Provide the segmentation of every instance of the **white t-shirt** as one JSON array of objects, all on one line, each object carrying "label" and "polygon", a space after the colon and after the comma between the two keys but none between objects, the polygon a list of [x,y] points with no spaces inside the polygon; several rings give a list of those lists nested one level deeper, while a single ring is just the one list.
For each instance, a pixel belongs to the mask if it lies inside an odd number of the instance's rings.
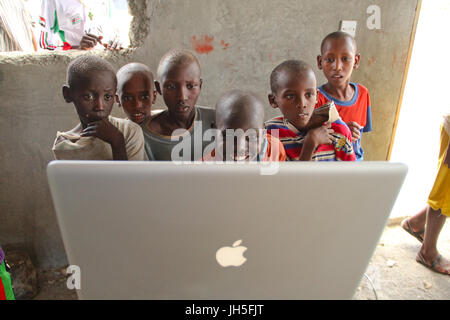
[{"label": "white t-shirt", "polygon": [[[86,33],[91,33],[98,36],[105,34],[111,36],[112,21],[110,15],[113,6],[110,0],[41,0],[41,6],[40,23],[42,27],[39,42],[41,48],[49,49],[53,50],[62,46],[65,41],[72,46],[79,46],[82,37]],[[106,41],[110,39],[103,39]]]}]

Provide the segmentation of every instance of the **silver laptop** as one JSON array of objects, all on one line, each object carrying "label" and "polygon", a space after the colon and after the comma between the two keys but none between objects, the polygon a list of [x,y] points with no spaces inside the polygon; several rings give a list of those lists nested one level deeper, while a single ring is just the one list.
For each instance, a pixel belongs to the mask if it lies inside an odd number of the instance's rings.
[{"label": "silver laptop", "polygon": [[406,165],[382,162],[342,163],[280,163],[270,170],[262,164],[224,164],[153,162],[52,161],[48,166],[47,171],[52,196],[69,262],[78,272],[78,297],[84,299],[351,299],[373,254],[407,172]]}]

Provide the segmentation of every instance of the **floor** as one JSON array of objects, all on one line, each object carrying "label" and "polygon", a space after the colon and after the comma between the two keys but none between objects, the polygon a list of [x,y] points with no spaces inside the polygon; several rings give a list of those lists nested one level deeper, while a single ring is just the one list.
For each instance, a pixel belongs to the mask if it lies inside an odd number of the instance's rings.
[{"label": "floor", "polygon": [[[354,298],[360,300],[371,300],[377,298],[381,300],[423,300],[450,299],[450,276],[438,274],[431,271],[415,261],[416,254],[420,247],[420,242],[406,232],[397,223],[385,229],[374,255],[366,271],[366,275],[370,278],[370,281],[364,276]],[[450,258],[450,221],[447,222],[441,232],[438,244],[438,249],[445,257]]]},{"label": "floor", "polygon": [[[372,259],[358,288],[353,299],[358,300],[423,300],[450,299],[450,276],[437,274],[415,262],[415,256],[420,247],[420,243],[414,238],[400,228],[399,224],[390,222],[390,226],[386,227]],[[68,300],[77,299],[75,292],[67,289],[64,268],[60,269],[42,271],[39,278],[40,291],[34,300]],[[450,224],[448,220],[441,233],[438,248],[442,254],[450,258]]]}]

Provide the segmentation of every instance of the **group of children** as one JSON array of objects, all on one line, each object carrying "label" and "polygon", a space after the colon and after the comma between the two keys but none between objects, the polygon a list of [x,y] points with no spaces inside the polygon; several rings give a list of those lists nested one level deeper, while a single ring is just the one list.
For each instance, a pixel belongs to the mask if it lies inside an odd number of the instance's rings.
[{"label": "group of children", "polygon": [[[301,60],[287,60],[275,67],[270,76],[270,92],[268,99],[271,106],[280,109],[282,115],[264,122],[264,104],[254,93],[235,90],[224,93],[219,99],[214,109],[196,106],[202,87],[200,64],[194,54],[188,50],[174,49],[164,55],[159,64],[155,82],[152,71],[142,63],[130,63],[124,66],[116,73],[108,62],[94,55],[84,55],[74,60],[68,67],[66,84],[63,88],[63,95],[66,102],[74,104],[80,120],[76,127],[66,132],[58,132],[53,147],[55,159],[128,160],[172,160],[175,147],[183,140],[190,144],[191,152],[186,152],[184,159],[190,160],[303,161],[347,161],[362,160],[361,133],[371,131],[371,114],[368,90],[363,86],[350,81],[353,70],[359,66],[359,57],[355,40],[348,33],[334,32],[324,38],[317,61],[319,69],[323,70],[328,82],[317,89],[315,74],[310,66]],[[342,119],[310,129],[308,123],[315,109],[332,100]],[[122,107],[128,119],[119,119],[110,115],[115,100]],[[157,94],[162,96],[167,109],[161,112],[152,112],[152,105],[156,102]],[[212,143],[203,138],[210,129],[216,130],[214,151],[206,148]],[[246,132],[261,132],[252,140]],[[239,137],[233,133],[239,129],[245,133]],[[234,143],[225,143],[229,135]],[[276,154],[271,150],[276,146]]]},{"label": "group of children", "polygon": [[[116,74],[112,66],[104,60],[93,55],[84,55],[74,60],[69,66],[67,72],[67,83],[63,88],[63,95],[66,102],[74,104],[80,120],[76,127],[66,132],[58,132],[53,147],[55,159],[126,160],[173,160],[180,149],[185,160],[278,161],[363,161],[364,154],[361,144],[362,133],[372,131],[370,96],[366,87],[351,81],[352,71],[359,67],[360,57],[355,39],[345,32],[334,32],[323,38],[316,64],[328,81],[317,88],[316,78],[312,67],[300,60],[287,60],[275,67],[270,75],[270,93],[267,98],[271,107],[280,109],[282,115],[264,122],[264,102],[253,93],[239,90],[231,90],[220,96],[214,109],[197,106],[197,101],[202,88],[201,70],[198,60],[192,52],[178,49],[170,51],[161,58],[155,80],[149,67],[139,63],[131,63],[124,66]],[[423,229],[435,226],[432,219],[425,218],[425,209],[421,214],[404,221],[402,227],[425,243],[428,254],[423,249],[416,260],[436,271],[450,275],[450,262],[437,254],[436,243],[440,228],[423,235]],[[309,124],[314,110],[329,102],[333,102],[339,114],[339,119],[312,128]],[[448,165],[448,142],[443,141],[446,147],[442,154],[444,172],[439,179],[443,181],[438,189],[447,192],[450,179]],[[120,119],[109,115],[115,100],[123,109],[128,119]],[[151,112],[159,93],[167,109],[160,112]],[[432,208],[441,214],[448,215],[448,195],[444,194],[446,209]],[[213,147],[206,138],[209,129],[215,131]],[[180,143],[188,143],[188,148],[178,148]],[[438,224],[442,228],[442,218]],[[236,135],[237,130],[244,134]]]}]

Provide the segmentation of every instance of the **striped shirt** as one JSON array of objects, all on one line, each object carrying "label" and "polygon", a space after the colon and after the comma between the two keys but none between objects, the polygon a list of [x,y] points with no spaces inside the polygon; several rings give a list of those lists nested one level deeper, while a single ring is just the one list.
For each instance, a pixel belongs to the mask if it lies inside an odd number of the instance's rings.
[{"label": "striped shirt", "polygon": [[[322,144],[317,147],[313,154],[312,161],[355,161],[355,156],[351,141],[351,133],[347,125],[340,120],[338,120],[330,125],[334,131],[333,135],[337,140],[331,144]],[[269,133],[278,137],[284,146],[286,152],[287,160],[294,161],[298,161],[300,156],[307,132],[300,131],[295,127],[281,117],[276,117],[265,122],[265,125]],[[278,135],[274,132],[278,129]]]}]

